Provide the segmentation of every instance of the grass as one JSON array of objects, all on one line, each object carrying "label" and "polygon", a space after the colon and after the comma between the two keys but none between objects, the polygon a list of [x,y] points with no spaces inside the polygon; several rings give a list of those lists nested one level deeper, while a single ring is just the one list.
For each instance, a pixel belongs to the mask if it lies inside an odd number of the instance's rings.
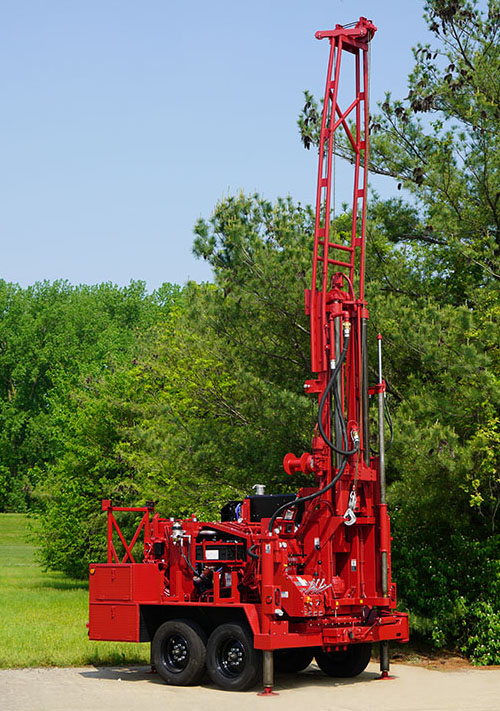
[{"label": "grass", "polygon": [[48,666],[70,666],[147,663],[149,659],[149,644],[102,642],[89,641],[86,626],[88,619],[88,586],[86,582],[70,579],[59,573],[45,573],[36,562],[34,545],[26,540],[29,532],[27,517],[21,514],[0,514],[0,668]]}]

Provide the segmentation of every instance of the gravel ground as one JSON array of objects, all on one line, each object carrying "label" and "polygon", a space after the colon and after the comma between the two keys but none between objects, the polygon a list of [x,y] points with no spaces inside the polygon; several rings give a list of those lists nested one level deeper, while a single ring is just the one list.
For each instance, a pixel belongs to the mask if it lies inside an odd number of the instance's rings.
[{"label": "gravel ground", "polygon": [[459,669],[452,671],[439,671],[403,664],[392,664],[393,679],[380,681],[377,664],[371,662],[366,671],[356,679],[344,680],[327,678],[313,664],[306,671],[296,675],[279,675],[275,682],[279,697],[257,698],[256,690],[243,693],[224,692],[208,684],[196,687],[174,687],[165,685],[157,676],[149,674],[147,667],[63,668],[48,668],[0,670],[0,710],[5,711],[148,711],[156,709],[171,711],[222,711],[236,708],[240,711],[254,710],[263,707],[279,711],[298,709],[304,711],[336,711],[500,711],[500,669]]}]

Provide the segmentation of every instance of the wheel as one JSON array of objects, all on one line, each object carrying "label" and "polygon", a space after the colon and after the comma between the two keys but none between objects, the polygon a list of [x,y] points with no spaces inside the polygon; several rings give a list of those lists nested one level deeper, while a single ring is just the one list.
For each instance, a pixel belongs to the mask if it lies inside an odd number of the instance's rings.
[{"label": "wheel", "polygon": [[178,619],[165,622],[157,629],[152,642],[152,662],[161,678],[169,684],[183,686],[195,684],[201,680],[205,667],[207,637],[201,628],[195,623],[186,619]]},{"label": "wheel", "polygon": [[295,649],[290,649],[276,650],[274,653],[274,667],[276,671],[281,672],[295,673],[306,669],[310,664],[314,655],[314,651],[309,648],[297,648]]},{"label": "wheel", "polygon": [[248,689],[255,685],[258,681],[261,669],[261,652],[254,649],[252,635],[247,628],[235,623],[221,625],[216,628],[209,638],[207,646],[206,663],[208,673],[213,682],[225,690],[240,691]]},{"label": "wheel", "polygon": [[358,675],[365,670],[370,660],[371,654],[371,644],[356,644],[348,646],[345,651],[335,652],[317,652],[315,656],[316,661],[321,670],[326,674],[333,677],[353,677]]}]

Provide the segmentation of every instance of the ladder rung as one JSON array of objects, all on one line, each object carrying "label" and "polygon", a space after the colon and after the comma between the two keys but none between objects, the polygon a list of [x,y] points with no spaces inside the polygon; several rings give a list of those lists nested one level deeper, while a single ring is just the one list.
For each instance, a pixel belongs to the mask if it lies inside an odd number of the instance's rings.
[{"label": "ladder rung", "polygon": [[[354,248],[350,246],[332,243],[328,243],[328,248],[343,250],[343,251],[352,252]],[[319,239],[318,242],[319,244],[324,246],[325,243],[324,240]]]},{"label": "ladder rung", "polygon": [[[352,268],[353,264],[344,262],[330,258],[328,258],[328,264],[329,264],[350,268]],[[318,256],[318,260],[322,262],[324,262],[324,258],[320,256]]]}]

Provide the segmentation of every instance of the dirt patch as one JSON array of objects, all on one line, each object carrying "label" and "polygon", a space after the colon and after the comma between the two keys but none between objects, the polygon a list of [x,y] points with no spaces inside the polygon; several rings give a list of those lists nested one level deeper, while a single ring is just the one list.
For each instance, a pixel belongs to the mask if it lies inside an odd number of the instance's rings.
[{"label": "dirt patch", "polygon": [[474,665],[467,659],[452,651],[444,650],[438,652],[428,649],[406,645],[400,649],[391,651],[391,661],[400,664],[409,664],[439,671],[472,670],[500,670],[500,665],[484,666],[478,666]]}]

